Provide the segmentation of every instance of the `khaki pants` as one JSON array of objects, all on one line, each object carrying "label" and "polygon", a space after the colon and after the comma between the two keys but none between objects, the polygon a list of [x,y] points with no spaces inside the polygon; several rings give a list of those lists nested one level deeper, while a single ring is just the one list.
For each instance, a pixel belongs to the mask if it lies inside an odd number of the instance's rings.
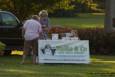
[{"label": "khaki pants", "polygon": [[38,39],[33,39],[35,40],[28,40],[30,41],[25,40],[24,43],[24,54],[27,55],[28,55],[28,54],[31,49],[32,54],[37,56],[38,54]]}]

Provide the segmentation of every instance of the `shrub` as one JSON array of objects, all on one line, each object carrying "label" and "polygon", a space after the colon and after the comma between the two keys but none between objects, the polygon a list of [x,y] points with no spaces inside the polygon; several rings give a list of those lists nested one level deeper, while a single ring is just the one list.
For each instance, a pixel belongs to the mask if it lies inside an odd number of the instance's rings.
[{"label": "shrub", "polygon": [[[79,37],[81,40],[89,40],[90,52],[92,54],[115,54],[115,32],[107,33],[103,30],[105,29],[99,28],[89,28],[85,29],[83,28],[81,29],[77,29]],[[50,31],[49,33],[58,33],[71,32],[69,31],[73,29],[68,28],[60,27],[53,27]]]},{"label": "shrub", "polygon": [[4,43],[0,42],[0,51],[3,51],[5,49],[6,45]]},{"label": "shrub", "polygon": [[4,50],[6,46],[4,43],[0,42],[0,56],[3,56],[4,54]]}]

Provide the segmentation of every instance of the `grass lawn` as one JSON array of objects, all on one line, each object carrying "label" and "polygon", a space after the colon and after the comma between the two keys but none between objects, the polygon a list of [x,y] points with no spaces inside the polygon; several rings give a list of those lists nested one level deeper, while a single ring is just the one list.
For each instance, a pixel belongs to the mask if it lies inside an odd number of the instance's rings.
[{"label": "grass lawn", "polygon": [[79,28],[88,28],[86,27],[90,28],[88,27],[93,28],[98,27],[103,28],[104,26],[104,14],[89,14],[85,13],[87,14],[80,14],[76,17],[70,18],[66,17],[68,18],[51,18],[50,22],[52,22],[49,24],[54,25],[59,25],[68,27]]},{"label": "grass lawn", "polygon": [[115,77],[115,56],[91,56],[91,63],[89,64],[42,64],[36,65],[32,64],[28,63],[30,64],[25,64],[21,65],[20,63],[21,59],[21,56],[0,56],[0,77]]}]

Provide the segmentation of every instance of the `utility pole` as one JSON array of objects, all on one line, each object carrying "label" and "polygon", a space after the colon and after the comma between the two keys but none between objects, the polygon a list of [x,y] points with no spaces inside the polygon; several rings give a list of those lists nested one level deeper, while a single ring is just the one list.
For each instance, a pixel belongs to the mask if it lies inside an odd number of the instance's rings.
[{"label": "utility pole", "polygon": [[115,30],[115,3],[114,5],[115,1],[115,0],[105,0],[105,22],[104,27],[106,32],[111,32]]}]

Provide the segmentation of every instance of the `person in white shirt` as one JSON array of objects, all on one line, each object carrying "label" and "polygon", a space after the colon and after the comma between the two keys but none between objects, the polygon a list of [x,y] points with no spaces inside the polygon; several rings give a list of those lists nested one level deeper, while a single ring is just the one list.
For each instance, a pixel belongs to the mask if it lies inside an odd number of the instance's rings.
[{"label": "person in white shirt", "polygon": [[32,54],[33,58],[32,56],[33,60],[32,58],[34,64],[35,62],[36,64],[36,56],[38,55],[36,55],[38,52],[38,40],[40,36],[41,31],[42,33],[42,28],[40,22],[39,24],[39,19],[37,15],[33,15],[31,19],[29,19],[26,21],[25,22],[23,26],[22,32],[24,37],[24,51],[22,61],[22,65],[25,61],[25,59],[28,54],[28,53],[30,50],[31,48],[32,50]]}]

